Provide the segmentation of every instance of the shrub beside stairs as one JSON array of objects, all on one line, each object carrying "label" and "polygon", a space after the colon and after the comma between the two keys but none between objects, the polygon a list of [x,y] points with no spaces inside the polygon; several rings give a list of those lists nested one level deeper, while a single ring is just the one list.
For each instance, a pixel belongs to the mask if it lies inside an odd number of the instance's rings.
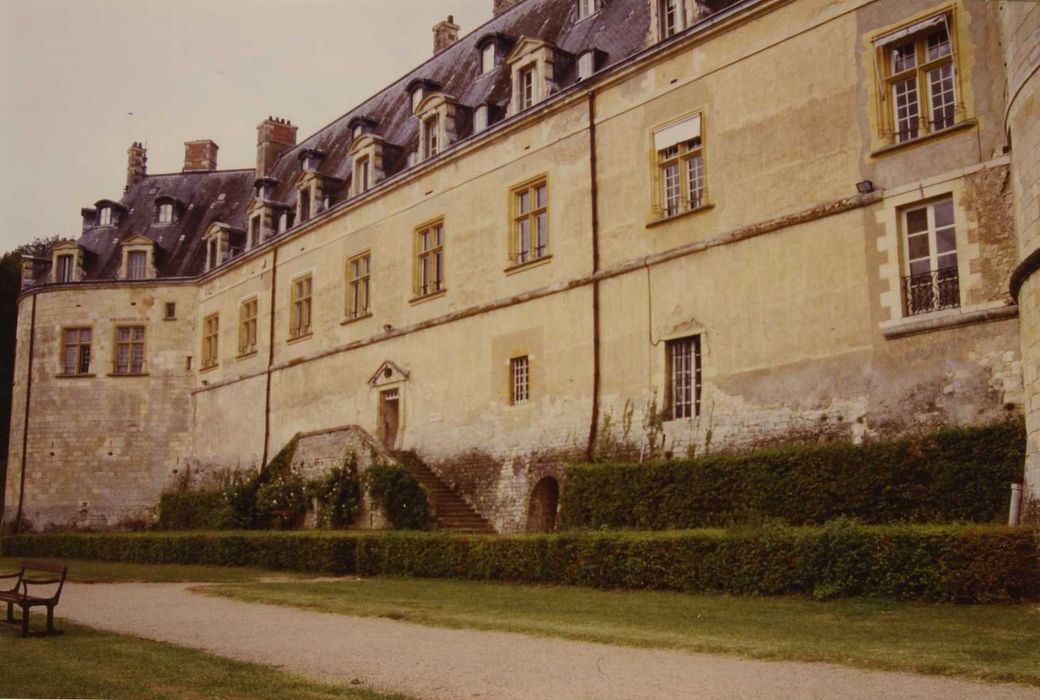
[{"label": "shrub beside stairs", "polygon": [[468,534],[490,534],[496,532],[490,523],[470,504],[455,491],[413,451],[396,451],[391,454],[399,465],[405,468],[422,484],[428,495],[432,523],[436,529]]}]

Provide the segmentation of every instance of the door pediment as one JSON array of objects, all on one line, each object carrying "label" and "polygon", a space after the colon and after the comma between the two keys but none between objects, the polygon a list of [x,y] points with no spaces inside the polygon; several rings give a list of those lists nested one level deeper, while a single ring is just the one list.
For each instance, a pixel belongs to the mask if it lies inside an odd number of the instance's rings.
[{"label": "door pediment", "polygon": [[410,374],[392,361],[385,361],[370,378],[368,382],[372,387],[378,387],[400,383],[407,380]]}]

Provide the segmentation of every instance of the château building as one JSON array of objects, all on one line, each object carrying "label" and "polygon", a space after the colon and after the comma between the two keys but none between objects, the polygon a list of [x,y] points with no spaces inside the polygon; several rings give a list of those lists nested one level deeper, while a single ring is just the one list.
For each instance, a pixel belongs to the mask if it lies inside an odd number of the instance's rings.
[{"label": "ch\u00e2teau building", "polygon": [[434,56],[385,89],[310,136],[282,117],[259,123],[255,168],[220,170],[215,142],[189,141],[181,173],[149,174],[143,144],[129,148],[126,187],[82,209],[83,232],[54,248],[51,259],[24,259],[4,522],[113,528],[152,512],[164,488],[264,464],[297,435],[320,442],[341,433],[385,456],[422,464],[500,533],[550,525],[563,464],[597,454],[684,455],[806,440],[859,441],[948,425],[984,423],[1024,412],[1029,437],[1026,492],[1040,498],[1040,109],[1040,4],[972,0],[494,0],[494,19],[462,37],[451,17],[434,28]]}]

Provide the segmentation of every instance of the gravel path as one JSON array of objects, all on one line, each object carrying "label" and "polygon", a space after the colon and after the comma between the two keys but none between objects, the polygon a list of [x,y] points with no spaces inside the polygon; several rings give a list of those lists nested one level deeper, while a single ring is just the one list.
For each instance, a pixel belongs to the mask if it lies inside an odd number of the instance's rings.
[{"label": "gravel path", "polygon": [[850,700],[970,698],[974,700],[1040,698],[1040,690],[1014,685],[996,685],[900,673],[863,671],[822,663],[774,662],[663,650],[649,650],[494,632],[435,628],[383,619],[353,617],[241,602],[191,593],[188,584],[68,584],[59,609],[59,616],[91,627],[163,641],[224,656],[264,664],[322,680],[349,683],[357,678],[364,686],[426,698],[554,699],[636,700],[646,698],[840,698]]}]

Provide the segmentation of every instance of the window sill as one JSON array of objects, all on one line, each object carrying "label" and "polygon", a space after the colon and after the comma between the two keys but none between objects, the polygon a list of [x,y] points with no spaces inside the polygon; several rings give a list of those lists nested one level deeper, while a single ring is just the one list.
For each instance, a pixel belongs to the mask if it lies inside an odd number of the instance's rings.
[{"label": "window sill", "polygon": [[414,305],[426,302],[438,298],[442,297],[446,294],[447,290],[445,287],[435,292],[420,296],[416,296],[409,300],[410,304]]},{"label": "window sill", "polygon": [[666,224],[678,219],[705,211],[714,208],[714,203],[707,203],[695,208],[687,210],[668,216],[657,218],[653,218],[647,221],[646,228],[652,228],[661,225]]},{"label": "window sill", "polygon": [[202,367],[198,370],[199,374],[207,373],[216,369],[219,367],[219,362],[214,364]]},{"label": "window sill", "polygon": [[146,372],[141,373],[111,373],[106,376],[114,378],[135,378],[146,377],[151,376]]},{"label": "window sill", "polygon": [[371,311],[355,316],[346,316],[340,323],[340,325],[347,325],[367,319],[372,317],[373,315]]},{"label": "window sill", "polygon": [[512,265],[504,269],[504,273],[507,275],[515,274],[523,271],[549,263],[552,259],[552,254],[546,254],[539,258],[521,263]]},{"label": "window sill", "polygon": [[289,344],[292,344],[310,339],[313,335],[313,331],[307,331],[309,332],[298,334],[300,335],[290,337],[286,342]]},{"label": "window sill", "polygon": [[950,134],[973,127],[977,125],[977,119],[969,119],[938,131],[928,133],[906,141],[885,146],[872,151],[869,155],[873,158],[881,157],[897,151],[937,139]]},{"label": "window sill", "polygon": [[162,320],[165,321],[175,321],[178,319],[175,317],[163,317]]},{"label": "window sill", "polygon": [[243,352],[237,355],[235,359],[240,360],[251,358],[258,354],[258,349],[253,349],[248,351]]},{"label": "window sill", "polygon": [[55,378],[62,379],[84,379],[93,378],[97,376],[91,372],[86,374],[59,374],[55,375]]},{"label": "window sill", "polygon": [[1009,319],[1017,317],[1019,312],[1017,306],[1000,303],[995,305],[951,309],[912,316],[882,322],[879,327],[885,339],[891,339],[965,326]]}]

